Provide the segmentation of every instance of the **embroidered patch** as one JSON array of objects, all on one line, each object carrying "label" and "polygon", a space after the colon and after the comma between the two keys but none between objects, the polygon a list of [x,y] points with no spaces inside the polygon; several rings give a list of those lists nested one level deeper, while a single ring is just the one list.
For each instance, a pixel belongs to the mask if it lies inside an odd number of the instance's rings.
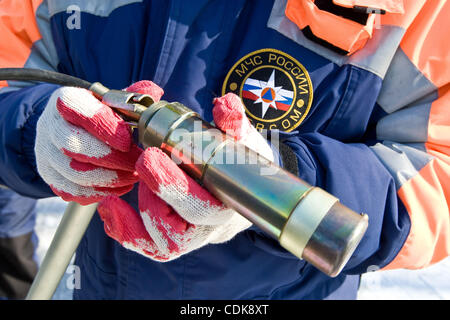
[{"label": "embroidered patch", "polygon": [[228,73],[222,87],[222,95],[232,92],[240,97],[245,107],[247,116],[253,125],[259,130],[271,130],[276,129],[287,132],[292,131],[300,125],[308,114],[312,102],[313,92],[311,80],[307,71],[302,64],[288,54],[275,49],[261,49],[248,54],[235,63]]}]

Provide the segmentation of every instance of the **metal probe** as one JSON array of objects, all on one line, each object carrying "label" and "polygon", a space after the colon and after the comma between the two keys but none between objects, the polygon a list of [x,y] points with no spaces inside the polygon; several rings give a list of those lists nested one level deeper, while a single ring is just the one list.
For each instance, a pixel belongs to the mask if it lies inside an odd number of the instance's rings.
[{"label": "metal probe", "polygon": [[185,171],[225,204],[239,213],[275,239],[286,249],[298,257],[306,260],[328,275],[333,277],[338,275],[358,245],[368,226],[368,215],[358,214],[340,203],[338,199],[320,188],[314,187],[266,159],[201,119],[199,115],[180,103],[162,101],[154,103],[149,96],[108,89],[99,83],[94,83],[90,88],[102,101],[130,119],[137,122],[139,133],[139,142],[145,147],[158,147],[166,153]]}]

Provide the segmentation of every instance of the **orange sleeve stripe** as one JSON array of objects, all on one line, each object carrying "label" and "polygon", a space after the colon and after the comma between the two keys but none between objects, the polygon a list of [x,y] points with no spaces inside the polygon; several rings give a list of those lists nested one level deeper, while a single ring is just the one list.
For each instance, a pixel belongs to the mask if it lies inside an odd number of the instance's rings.
[{"label": "orange sleeve stripe", "polygon": [[[1,0],[0,5],[0,67],[23,67],[30,54],[33,43],[41,39],[41,36],[36,22],[35,15],[37,9],[43,0],[23,0],[19,1],[13,0]],[[0,87],[8,86],[6,81],[0,81]]]},{"label": "orange sleeve stripe", "polygon": [[447,84],[450,80],[450,42],[446,38],[450,29],[450,2],[443,0],[434,0],[432,1],[427,1],[417,17],[408,29],[400,45],[402,49],[416,67],[438,88]]},{"label": "orange sleeve stripe", "polygon": [[418,269],[423,268],[439,261],[450,255],[450,218],[449,213],[450,201],[450,165],[437,158],[431,161],[414,177],[403,185],[398,192],[398,196],[404,204],[409,214],[411,221],[411,227],[409,235],[401,250],[393,261],[383,269],[396,269],[400,268],[413,269]]},{"label": "orange sleeve stripe", "polygon": [[432,103],[428,125],[428,140],[425,144],[427,153],[435,157],[426,166],[421,169],[417,175],[402,185],[397,194],[405,206],[411,219],[411,230],[406,242],[397,256],[385,269],[394,269],[398,268],[419,269],[437,262],[450,255],[450,85],[439,90],[440,97]]}]

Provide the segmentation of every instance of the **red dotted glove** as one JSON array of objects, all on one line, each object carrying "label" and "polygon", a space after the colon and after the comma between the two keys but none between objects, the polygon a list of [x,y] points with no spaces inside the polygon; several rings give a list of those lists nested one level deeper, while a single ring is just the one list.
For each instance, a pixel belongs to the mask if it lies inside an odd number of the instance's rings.
[{"label": "red dotted glove", "polygon": [[[83,205],[97,202],[109,195],[122,195],[130,191],[138,180],[135,170],[135,164],[142,151],[132,140],[131,131],[127,123],[108,107],[95,98],[91,92],[84,89],[69,87],[62,87],[54,92],[50,98],[37,124],[35,151],[38,172],[46,183],[50,185],[55,194],[67,201],[75,201]],[[140,81],[125,90],[132,91],[139,91],[150,94],[154,99],[159,100],[163,93],[162,89],[149,81]]]},{"label": "red dotted glove", "polygon": [[[135,165],[140,178],[139,189],[139,215],[126,201],[114,196],[108,197],[100,203],[98,209],[104,224],[106,233],[125,247],[157,261],[169,261],[209,243],[220,243],[231,239],[239,232],[251,226],[250,222],[234,211],[228,208],[184,172],[163,152],[157,148],[147,148]],[[239,98],[231,93],[214,100],[213,117],[218,128],[232,135],[237,139],[269,159],[273,160],[272,151],[267,142],[256,130],[246,118],[244,108]]]}]

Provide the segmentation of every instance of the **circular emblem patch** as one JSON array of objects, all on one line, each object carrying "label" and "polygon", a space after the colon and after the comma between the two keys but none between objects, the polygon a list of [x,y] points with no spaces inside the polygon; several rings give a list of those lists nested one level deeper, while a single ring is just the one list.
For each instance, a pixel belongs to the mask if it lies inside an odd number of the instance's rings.
[{"label": "circular emblem patch", "polygon": [[259,130],[269,130],[276,129],[287,132],[292,131],[302,123],[309,111],[312,102],[313,92],[311,80],[308,73],[302,64],[286,53],[273,49],[262,49],[253,52],[240,59],[231,69],[228,73],[222,87],[222,95],[232,92],[240,96],[245,107],[247,116],[254,126]]}]

